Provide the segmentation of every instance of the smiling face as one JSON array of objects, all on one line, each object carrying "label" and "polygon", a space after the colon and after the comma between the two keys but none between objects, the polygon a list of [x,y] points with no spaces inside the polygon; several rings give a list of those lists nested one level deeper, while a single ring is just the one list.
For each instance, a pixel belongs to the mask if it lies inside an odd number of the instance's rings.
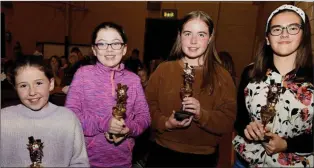
[{"label": "smiling face", "polygon": [[[266,38],[267,42],[271,47],[274,52],[274,56],[284,57],[291,56],[296,56],[297,52],[297,50],[301,42],[302,38],[303,30],[301,29],[298,34],[292,35],[287,32],[287,29],[283,29],[283,33],[277,36],[274,36],[269,33],[269,34]],[[278,30],[282,29],[279,27],[285,27],[291,25],[301,25],[301,19],[296,13],[292,12],[288,11],[290,12],[286,12],[280,13],[273,17],[270,25],[270,29],[278,27],[280,28]]]},{"label": "smiling face", "polygon": [[50,80],[46,77],[44,72],[42,71],[37,67],[28,66],[24,66],[24,67],[19,68],[16,75],[15,76],[15,87],[17,91],[19,97],[22,103],[27,107],[35,111],[40,110],[48,105],[49,93],[51,91],[54,89],[54,82],[53,78]]},{"label": "smiling face", "polygon": [[[120,63],[122,58],[126,53],[127,49],[127,48],[126,44],[122,45],[121,49],[116,49],[116,47],[122,43],[124,43],[124,42],[121,36],[116,29],[110,28],[103,28],[98,31],[97,36],[95,41],[95,45],[93,45],[92,49],[94,54],[97,58],[99,62],[108,67],[114,68],[118,67]],[[104,49],[104,46],[108,44],[110,44],[107,49]],[[115,49],[111,48],[114,47]],[[114,45],[115,45],[117,46],[113,46]]]},{"label": "smiling face", "polygon": [[189,59],[204,57],[204,54],[208,46],[210,36],[209,31],[209,29],[206,23],[200,19],[198,17],[187,22],[183,27],[181,34],[182,50],[186,57],[191,58]]}]

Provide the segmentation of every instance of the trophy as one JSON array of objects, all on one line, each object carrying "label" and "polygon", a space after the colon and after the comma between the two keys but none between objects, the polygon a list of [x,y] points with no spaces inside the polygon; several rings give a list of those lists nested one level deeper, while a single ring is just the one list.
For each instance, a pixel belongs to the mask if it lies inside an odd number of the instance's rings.
[{"label": "trophy", "polygon": [[[272,122],[276,114],[276,111],[275,106],[278,101],[279,94],[281,89],[280,84],[275,84],[274,80],[270,80],[270,85],[268,86],[269,90],[267,96],[267,104],[261,107],[261,111],[260,111],[262,123],[264,126],[264,130],[266,129],[266,125],[270,122]],[[265,140],[268,141],[269,139],[269,137],[267,136],[265,136]]]},{"label": "trophy", "polygon": [[[118,120],[124,119],[125,117],[127,101],[128,96],[127,95],[128,86],[127,85],[123,85],[120,83],[117,84],[116,94],[117,96],[116,101],[116,107],[115,105],[112,109],[113,111],[112,113],[113,117],[117,119]],[[111,134],[110,132],[109,137],[109,138],[113,140],[115,143],[117,140],[117,139],[126,136],[123,134]]]},{"label": "trophy", "polygon": [[[187,97],[191,97],[193,93],[192,85],[194,81],[195,73],[195,69],[191,66],[188,65],[188,63],[185,63],[184,73],[183,74],[184,82],[183,86],[180,91],[180,96],[182,100]],[[177,121],[182,121],[185,119],[190,117],[193,113],[185,111],[184,110],[184,106],[182,106],[180,110],[175,112],[174,116]]]},{"label": "trophy", "polygon": [[40,168],[44,166],[41,166],[43,154],[43,141],[42,143],[40,139],[36,139],[36,141],[33,136],[29,137],[28,136],[29,142],[29,144],[27,144],[27,149],[28,149],[30,154],[30,158],[32,163],[30,166],[30,168]]}]

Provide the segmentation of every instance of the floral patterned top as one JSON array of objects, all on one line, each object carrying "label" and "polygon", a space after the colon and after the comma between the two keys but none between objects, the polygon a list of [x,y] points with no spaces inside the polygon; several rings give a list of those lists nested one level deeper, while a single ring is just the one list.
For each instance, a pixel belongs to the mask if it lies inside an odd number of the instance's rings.
[{"label": "floral patterned top", "polygon": [[[258,82],[249,82],[244,91],[245,105],[247,110],[248,110],[251,121],[256,120],[261,120],[261,108],[267,104],[267,97],[269,90],[271,83],[275,83],[280,88],[280,92],[277,93],[278,100],[275,105],[275,115],[272,120],[266,125],[272,132],[277,134],[285,139],[289,139],[303,135],[312,135],[312,128],[314,104],[313,101],[314,88],[312,82],[298,77],[296,70],[292,71],[282,77],[276,68],[269,68],[266,74],[265,80]],[[243,134],[238,134],[232,142],[237,153],[241,156],[253,167],[313,167],[314,153],[310,152],[305,153],[291,152],[287,151],[282,153],[278,153],[268,156],[261,142],[256,142],[250,141],[244,138]]]}]

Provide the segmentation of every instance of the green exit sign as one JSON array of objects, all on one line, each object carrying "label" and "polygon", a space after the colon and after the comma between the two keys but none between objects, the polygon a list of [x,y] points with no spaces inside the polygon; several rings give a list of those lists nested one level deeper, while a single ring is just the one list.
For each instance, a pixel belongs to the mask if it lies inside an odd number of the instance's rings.
[{"label": "green exit sign", "polygon": [[177,18],[177,10],[175,9],[163,9],[162,12],[162,18],[175,19]]}]

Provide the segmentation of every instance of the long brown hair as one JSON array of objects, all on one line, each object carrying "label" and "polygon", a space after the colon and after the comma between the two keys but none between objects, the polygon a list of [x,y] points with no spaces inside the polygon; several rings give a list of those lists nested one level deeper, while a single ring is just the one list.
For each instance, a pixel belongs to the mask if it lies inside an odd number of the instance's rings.
[{"label": "long brown hair", "polygon": [[233,79],[234,83],[236,83],[236,74],[234,62],[232,58],[232,57],[229,52],[223,51],[222,51],[218,53],[219,56],[221,61],[222,61],[221,65],[229,72]]},{"label": "long brown hair", "polygon": [[209,16],[209,15],[202,11],[193,11],[189,13],[184,17],[184,18],[180,20],[180,22],[178,30],[178,34],[175,42],[170,53],[170,57],[174,58],[175,59],[180,59],[185,56],[185,55],[182,50],[181,37],[182,30],[185,24],[189,21],[193,19],[199,19],[203,21],[208,27],[208,28],[210,35],[209,43],[207,48],[204,54],[203,77],[202,81],[201,90],[203,91],[208,89],[210,95],[211,94],[212,94],[214,87],[214,82],[217,76],[216,68],[217,64],[221,63],[215,47],[215,37],[214,24],[212,20]]},{"label": "long brown hair", "polygon": [[[301,22],[302,34],[302,39],[298,48],[295,63],[295,69],[297,70],[300,68],[310,68],[310,70],[313,66],[312,41],[311,43],[311,30],[309,20],[307,15],[305,13],[305,23],[298,14],[292,10],[290,10],[284,9],[286,10],[282,10],[275,14],[269,22],[267,30],[265,36],[270,36],[270,24],[273,18],[280,13],[287,12],[293,12],[298,15],[302,23]],[[253,68],[249,74],[253,81],[255,81],[260,82],[265,76],[267,70],[267,66],[273,62],[273,51],[270,45],[267,45],[266,40],[265,38],[262,45],[263,46],[260,46],[256,54],[255,61]]]}]

